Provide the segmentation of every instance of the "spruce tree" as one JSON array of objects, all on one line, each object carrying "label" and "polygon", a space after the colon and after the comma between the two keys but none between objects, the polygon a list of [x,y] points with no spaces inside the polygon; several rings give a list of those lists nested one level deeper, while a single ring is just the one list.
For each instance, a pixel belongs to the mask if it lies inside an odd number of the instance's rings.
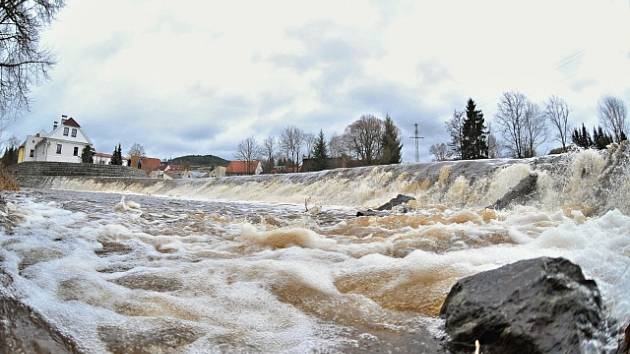
[{"label": "spruce tree", "polygon": [[86,145],[83,149],[82,151],[81,158],[82,163],[93,163],[93,156],[94,152],[91,146],[90,145]]},{"label": "spruce tree", "polygon": [[13,147],[10,147],[5,149],[4,155],[2,156],[1,161],[2,165],[6,167],[17,163],[17,154],[18,150]]},{"label": "spruce tree", "polygon": [[394,123],[392,119],[389,115],[386,115],[384,123],[384,129],[381,142],[382,148],[381,163],[386,164],[397,164],[401,162],[401,151],[402,147],[399,130]]},{"label": "spruce tree", "polygon": [[593,146],[598,149],[606,149],[607,146],[613,142],[612,136],[608,134],[606,134],[601,126],[594,128],[593,135]]},{"label": "spruce tree", "polygon": [[122,149],[120,144],[119,143],[117,153],[117,157],[118,165],[122,165],[123,164],[122,153]]},{"label": "spruce tree", "polygon": [[583,123],[581,129],[575,128],[572,135],[572,140],[574,144],[580,147],[585,148],[589,148],[595,145],[594,141],[593,140],[587,130],[584,124]]},{"label": "spruce tree", "polygon": [[110,163],[112,165],[122,165],[122,158],[121,145],[119,144],[115,147]]},{"label": "spruce tree", "polygon": [[316,140],[315,144],[313,148],[313,156],[315,163],[315,167],[317,171],[325,170],[328,166],[328,154],[326,145],[326,141],[322,130],[321,130]]},{"label": "spruce tree", "polygon": [[466,112],[466,116],[463,123],[462,159],[466,160],[475,159],[482,159],[488,157],[487,134],[485,123],[481,110],[477,110],[475,102],[470,98],[467,103]]},{"label": "spruce tree", "polygon": [[118,148],[116,145],[113,152],[110,161],[110,165],[117,165],[117,154]]}]

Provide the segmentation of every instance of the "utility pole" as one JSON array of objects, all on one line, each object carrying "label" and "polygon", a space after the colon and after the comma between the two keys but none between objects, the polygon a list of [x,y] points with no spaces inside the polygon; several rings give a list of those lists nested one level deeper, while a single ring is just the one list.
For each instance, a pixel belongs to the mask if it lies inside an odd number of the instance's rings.
[{"label": "utility pole", "polygon": [[424,139],[424,137],[423,136],[419,136],[418,127],[418,123],[416,123],[414,124],[415,128],[415,135],[410,138],[415,140],[415,157],[416,163],[418,163],[420,158],[419,149],[419,143],[420,139]]}]

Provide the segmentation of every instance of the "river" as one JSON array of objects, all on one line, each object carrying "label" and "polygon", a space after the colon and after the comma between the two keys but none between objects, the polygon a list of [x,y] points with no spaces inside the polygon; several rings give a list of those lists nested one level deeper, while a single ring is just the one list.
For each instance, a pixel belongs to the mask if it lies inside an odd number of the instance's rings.
[{"label": "river", "polygon": [[[446,294],[457,279],[522,259],[544,256],[562,256],[580,265],[587,276],[596,279],[612,321],[625,322],[630,316],[630,224],[628,147],[604,152],[588,151],[529,160],[495,160],[475,163],[459,162],[378,167],[281,176],[243,177],[194,181],[124,181],[108,179],[50,178],[35,187],[7,195],[0,242],[2,293],[24,304],[47,324],[69,352],[157,353],[184,352],[190,353],[437,352],[436,344],[444,335],[438,313]],[[531,174],[537,175],[536,191],[501,210],[487,208]],[[357,210],[376,206],[401,192],[418,199],[383,216],[355,217]],[[616,339],[599,344],[603,350]]]}]

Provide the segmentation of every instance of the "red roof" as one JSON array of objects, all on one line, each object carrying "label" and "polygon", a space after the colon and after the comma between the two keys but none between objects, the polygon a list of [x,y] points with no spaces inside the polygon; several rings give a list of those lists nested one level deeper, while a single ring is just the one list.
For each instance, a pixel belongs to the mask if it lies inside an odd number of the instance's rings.
[{"label": "red roof", "polygon": [[92,155],[94,156],[99,157],[103,157],[110,158],[113,156],[110,154],[103,153],[99,152],[97,152]]},{"label": "red roof", "polygon": [[160,169],[161,164],[161,160],[157,158],[143,157],[141,160],[141,166],[142,170],[144,170],[148,172],[151,172]]},{"label": "red roof", "polygon": [[73,127],[80,128],[80,125],[71,117],[72,118],[65,119],[62,123],[62,125]]},{"label": "red roof", "polygon": [[165,168],[169,170],[168,171],[176,172],[177,171],[183,171],[187,170],[186,166],[181,165],[177,164],[171,164],[169,165]]},{"label": "red roof", "polygon": [[230,161],[226,169],[226,174],[248,174],[246,173],[254,174],[256,168],[260,162],[257,160],[250,161],[249,172],[247,168],[247,161]]}]

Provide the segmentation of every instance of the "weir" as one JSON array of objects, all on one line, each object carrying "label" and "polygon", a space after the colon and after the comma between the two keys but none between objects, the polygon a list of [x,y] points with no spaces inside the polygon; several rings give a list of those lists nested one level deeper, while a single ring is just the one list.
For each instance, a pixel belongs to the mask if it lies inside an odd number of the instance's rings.
[{"label": "weir", "polygon": [[592,212],[619,209],[627,213],[630,209],[627,199],[630,194],[630,183],[627,177],[630,172],[628,160],[630,154],[628,144],[624,143],[602,151],[587,150],[578,152],[525,159],[502,159],[393,165],[331,170],[311,173],[230,177],[218,178],[177,180],[158,180],[127,178],[73,177],[69,176],[25,178],[20,182],[27,187],[88,191],[146,194],[189,199],[302,203],[309,197],[311,205],[331,205],[353,207],[377,207],[398,194],[410,195],[418,199],[418,206],[438,204],[460,207],[493,207],[504,208],[512,204],[536,204],[548,208],[555,208],[567,205],[580,205]]}]

